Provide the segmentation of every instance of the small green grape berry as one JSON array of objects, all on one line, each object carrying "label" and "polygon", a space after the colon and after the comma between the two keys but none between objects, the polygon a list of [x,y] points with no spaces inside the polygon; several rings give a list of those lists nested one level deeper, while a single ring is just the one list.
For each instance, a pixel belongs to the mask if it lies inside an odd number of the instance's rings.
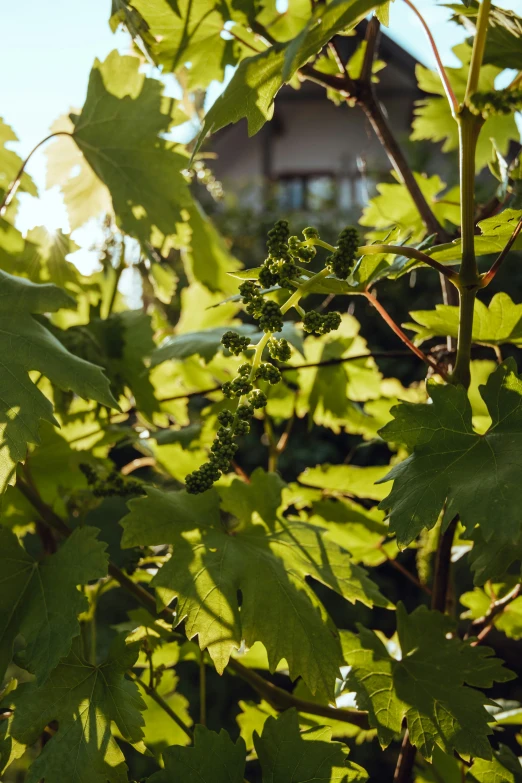
[{"label": "small green grape berry", "polygon": [[254,409],[258,409],[266,407],[268,400],[267,396],[262,391],[258,389],[254,389],[249,395],[248,399],[250,403]]},{"label": "small green grape berry", "polygon": [[227,427],[232,424],[234,420],[234,416],[232,412],[228,410],[223,410],[218,414],[217,418],[219,422],[222,426]]},{"label": "small green grape berry", "polygon": [[321,334],[326,334],[339,328],[342,320],[340,313],[334,311],[326,314],[323,319],[323,323],[321,329]]},{"label": "small green grape berry", "polygon": [[248,421],[253,416],[254,410],[251,404],[242,404],[237,407],[236,414],[238,419]]},{"label": "small green grape berry", "polygon": [[299,277],[299,270],[294,261],[292,260],[284,260],[279,266],[278,270],[279,284],[283,287],[292,288],[291,280],[292,281]]},{"label": "small green grape berry", "polygon": [[305,236],[305,240],[314,239],[318,239],[319,237],[319,231],[314,227],[307,227],[302,231],[304,238]]},{"label": "small green grape berry", "polygon": [[245,309],[248,314],[255,318],[259,318],[261,314],[263,305],[265,301],[262,296],[255,296],[246,303]]},{"label": "small green grape berry", "polygon": [[278,339],[272,336],[268,342],[268,349],[269,353],[272,358],[282,362],[287,362],[291,356],[291,349],[289,343],[284,338]]},{"label": "small green grape berry", "polygon": [[230,399],[234,397],[235,395],[234,391],[232,387],[232,383],[229,381],[227,381],[222,384],[222,392],[224,396]]},{"label": "small green grape berry", "polygon": [[239,335],[236,331],[229,330],[223,334],[221,341],[222,345],[234,355],[238,355],[247,349],[250,343],[249,337]]},{"label": "small green grape berry", "polygon": [[259,275],[259,281],[262,287],[265,289],[271,288],[279,283],[279,275],[272,265],[266,263],[261,269]]},{"label": "small green grape berry", "polygon": [[234,428],[234,432],[236,436],[243,436],[249,434],[250,430],[250,423],[244,420],[240,420],[235,423]]},{"label": "small green grape berry", "polygon": [[285,257],[288,253],[288,246],[287,244],[289,235],[288,222],[280,219],[268,233],[267,238],[267,248],[269,257],[278,259]]},{"label": "small green grape berry", "polygon": [[280,382],[281,378],[281,373],[277,367],[270,363],[262,363],[257,369],[256,373],[256,377],[266,381],[271,384],[274,385]]},{"label": "small green grape berry", "polygon": [[247,363],[244,363],[238,367],[238,375],[243,376],[248,376],[250,373],[251,369],[251,365]]},{"label": "small green grape berry", "polygon": [[245,280],[239,287],[239,292],[244,300],[248,300],[258,295],[260,290],[259,286],[254,282],[250,280]]},{"label": "small green grape berry", "polygon": [[278,332],[283,328],[284,320],[280,308],[277,303],[271,300],[268,300],[264,302],[259,320],[259,326],[265,333]]},{"label": "small green grape berry", "polygon": [[358,230],[353,227],[347,227],[340,233],[337,241],[338,245],[337,249],[327,260],[327,266],[332,273],[337,277],[345,280],[354,268],[359,240]]},{"label": "small green grape berry", "polygon": [[303,321],[303,328],[305,332],[312,333],[320,333],[320,330],[323,324],[323,316],[319,313],[313,310],[304,314]]}]

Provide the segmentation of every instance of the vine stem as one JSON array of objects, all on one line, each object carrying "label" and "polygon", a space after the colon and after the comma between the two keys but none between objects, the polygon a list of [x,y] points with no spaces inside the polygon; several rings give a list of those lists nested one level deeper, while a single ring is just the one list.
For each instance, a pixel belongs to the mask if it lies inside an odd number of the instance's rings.
[{"label": "vine stem", "polygon": [[483,276],[481,285],[484,287],[488,285],[498,272],[498,270],[510,251],[522,229],[522,216],[516,226],[511,236],[503,249],[487,273]]},{"label": "vine stem", "polygon": [[370,303],[377,311],[388,325],[401,340],[416,356],[431,367],[442,377],[447,380],[448,376],[445,370],[441,367],[430,357],[426,354],[412,342],[393,319],[376,297],[372,295],[369,291],[365,291],[363,294]]},{"label": "vine stem", "polygon": [[[397,350],[392,351],[373,352],[365,354],[359,354],[348,357],[333,358],[328,360],[304,364],[284,366],[280,368],[281,373],[290,372],[303,369],[327,367],[368,358],[390,358],[407,356],[411,356],[411,351]],[[158,402],[168,402],[183,399],[190,399],[197,396],[201,396],[220,391],[221,385],[214,387],[159,399]],[[98,429],[71,441],[83,439],[94,435],[103,432],[103,429]]]},{"label": "vine stem", "polygon": [[[362,255],[391,254],[405,257],[417,260],[431,267],[447,278],[458,288],[458,275],[457,273],[441,264],[427,254],[413,247],[384,244],[373,244],[371,245],[362,245],[357,248],[356,255]],[[310,246],[313,245],[321,247],[333,253],[338,249],[334,246],[317,238],[312,238],[302,243]]]},{"label": "vine stem", "polygon": [[411,0],[403,0],[415,14],[419,20],[427,36],[436,61],[437,70],[441,79],[449,103],[452,111],[453,116],[456,116],[459,108],[459,103],[456,97],[443,64],[435,41],[427,23],[422,15]]},{"label": "vine stem", "polygon": [[373,255],[382,253],[391,254],[402,256],[420,261],[436,270],[445,277],[451,281],[456,288],[458,288],[458,274],[454,271],[441,264],[427,254],[415,248],[404,246],[403,247],[385,244],[376,244],[374,245],[366,245],[358,247],[358,253],[362,255]]},{"label": "vine stem", "polygon": [[491,0],[482,0],[479,9],[471,59],[465,96],[465,103],[469,103],[471,97],[478,89],[481,68],[485,49],[486,39],[489,21],[489,15],[491,8]]},{"label": "vine stem", "polygon": [[74,135],[67,131],[56,131],[47,136],[35,145],[24,160],[17,173],[15,178],[7,190],[0,204],[0,218],[4,215],[8,207],[15,195],[26,167],[33,154],[43,145],[52,138],[63,135],[71,137]]},{"label": "vine stem", "polygon": [[193,740],[193,732],[179,717],[172,709],[168,703],[160,696],[154,688],[152,688],[143,681],[133,672],[129,670],[129,675],[144,691],[149,697],[157,703],[160,707],[177,725],[192,742]]},{"label": "vine stem", "polygon": [[459,157],[461,200],[461,218],[462,258],[459,274],[460,286],[459,295],[460,303],[459,326],[456,363],[452,378],[453,383],[461,384],[468,389],[470,382],[470,367],[474,306],[477,291],[483,284],[478,272],[474,246],[475,228],[475,158],[477,142],[483,120],[470,112],[465,106],[457,119],[459,131]]},{"label": "vine stem", "polygon": [[500,599],[494,600],[483,617],[480,617],[473,621],[471,627],[473,634],[477,633],[477,639],[471,644],[474,646],[480,644],[493,628],[497,617],[505,612],[507,607],[520,596],[522,590],[522,586],[519,582],[513,589]]},{"label": "vine stem", "polygon": [[206,726],[206,713],[207,715],[206,706],[206,673],[205,654],[204,650],[200,650],[199,671],[199,691],[200,703],[199,722],[202,726]]}]

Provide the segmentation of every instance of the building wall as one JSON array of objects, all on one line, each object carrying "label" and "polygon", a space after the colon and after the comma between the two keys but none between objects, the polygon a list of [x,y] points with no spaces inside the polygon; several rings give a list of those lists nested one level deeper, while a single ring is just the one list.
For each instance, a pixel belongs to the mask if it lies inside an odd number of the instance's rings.
[{"label": "building wall", "polygon": [[[226,191],[237,194],[242,205],[263,210],[268,192],[279,194],[283,208],[294,209],[300,208],[317,209],[321,202],[313,199],[310,193],[328,191],[328,178],[334,183],[336,203],[344,210],[351,208],[359,209],[374,192],[374,184],[390,172],[391,166],[364,113],[359,107],[337,106],[325,96],[324,88],[306,81],[298,91],[286,86],[276,98],[273,118],[255,137],[249,138],[245,121],[229,127],[214,137],[213,148],[218,157],[213,167],[217,176],[223,183]],[[391,61],[382,72],[377,90],[382,99],[392,130],[400,142],[405,143],[409,137],[415,100],[419,98],[413,66]],[[305,203],[298,208],[299,192],[306,192]]]}]

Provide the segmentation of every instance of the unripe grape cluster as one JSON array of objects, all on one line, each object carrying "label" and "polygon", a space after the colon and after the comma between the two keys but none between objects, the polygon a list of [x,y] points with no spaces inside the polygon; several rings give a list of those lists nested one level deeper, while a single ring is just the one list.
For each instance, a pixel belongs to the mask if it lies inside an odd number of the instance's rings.
[{"label": "unripe grape cluster", "polygon": [[272,358],[281,362],[287,362],[291,356],[291,349],[289,343],[284,338],[278,339],[274,337],[271,337],[267,345],[269,353]]},{"label": "unripe grape cluster", "polygon": [[327,266],[334,275],[339,278],[345,280],[353,270],[356,260],[357,250],[359,243],[359,236],[357,230],[353,227],[346,227],[339,235],[337,243],[337,249],[327,260]]},{"label": "unripe grape cluster", "polygon": [[[284,328],[283,314],[278,302],[264,297],[264,290],[277,285],[286,288],[299,288],[297,281],[301,273],[295,259],[308,264],[315,256],[316,248],[306,243],[320,238],[317,229],[309,227],[303,231],[304,241],[289,235],[288,222],[279,220],[268,233],[267,244],[268,255],[260,272],[258,281],[246,280],[241,283],[239,290],[245,311],[257,321],[261,331],[270,336],[266,343],[271,359],[286,363],[291,357],[291,348],[286,339],[273,336]],[[235,413],[226,409],[218,414],[219,428],[211,448],[208,462],[186,477],[186,490],[193,495],[206,491],[229,469],[238,447],[236,441],[237,437],[248,434],[255,411],[264,408],[268,402],[266,394],[254,385],[260,380],[272,385],[281,382],[281,371],[271,362],[258,362],[262,358],[258,355],[253,367],[249,362],[239,366],[236,376],[223,384],[222,391],[225,398],[238,400]],[[357,231],[348,227],[339,235],[339,246],[327,263],[329,269],[339,276],[346,277],[353,266],[358,242]],[[322,313],[310,311],[303,316],[303,325],[306,332],[324,335],[338,328],[342,318],[338,312]],[[250,347],[250,339],[230,329],[224,333],[221,342],[228,351],[237,356]]]},{"label": "unripe grape cluster", "polygon": [[95,497],[105,497],[116,496],[127,497],[133,495],[144,495],[145,491],[142,483],[135,479],[130,479],[123,476],[115,468],[109,471],[103,470],[96,470],[93,466],[88,463],[80,463],[79,467],[85,478]]},{"label": "unripe grape cluster", "polygon": [[315,311],[308,311],[303,318],[303,327],[306,332],[324,335],[339,328],[341,321],[341,315],[337,312],[331,312],[324,314],[319,313]]},{"label": "unripe grape cluster", "polygon": [[494,91],[480,92],[475,93],[472,97],[472,107],[486,118],[496,114],[511,114],[522,107],[522,90],[518,89],[503,89]]},{"label": "unripe grape cluster", "polygon": [[246,336],[242,336],[238,333],[232,330],[229,330],[223,334],[221,341],[222,345],[234,355],[239,355],[247,349],[250,343],[250,339]]}]

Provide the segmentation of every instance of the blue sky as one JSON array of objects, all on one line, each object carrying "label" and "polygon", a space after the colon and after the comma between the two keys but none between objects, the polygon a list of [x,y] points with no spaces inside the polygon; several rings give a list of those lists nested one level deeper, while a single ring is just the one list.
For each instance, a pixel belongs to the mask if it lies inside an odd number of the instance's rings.
[{"label": "blue sky", "polygon": [[[58,116],[83,103],[91,66],[95,57],[104,58],[114,47],[124,51],[128,49],[128,37],[122,32],[113,35],[107,23],[111,0],[89,0],[79,3],[68,0],[11,0],[2,7],[2,50],[4,69],[0,90],[0,110],[2,118],[13,127],[20,140],[14,147],[23,158],[39,140],[47,135],[49,127]],[[26,197],[22,201],[19,224],[22,231],[43,222],[51,229],[67,228],[66,214],[58,191],[43,192],[45,180],[45,156],[40,150],[30,162],[28,169],[42,191],[42,198],[37,202]],[[413,14],[401,0],[395,0],[389,34],[425,64],[433,66],[433,59],[422,30]],[[433,0],[417,0],[417,6],[425,16],[436,39],[445,63],[454,64],[450,48],[462,38],[462,31],[455,25],[446,25],[447,11]],[[515,9],[521,0],[505,0],[498,5]]]}]

